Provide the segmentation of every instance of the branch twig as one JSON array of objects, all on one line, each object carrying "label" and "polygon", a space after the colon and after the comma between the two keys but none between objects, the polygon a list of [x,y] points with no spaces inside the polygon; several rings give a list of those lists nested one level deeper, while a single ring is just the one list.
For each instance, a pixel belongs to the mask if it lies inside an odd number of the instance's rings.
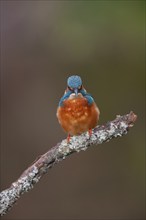
[{"label": "branch twig", "polygon": [[69,155],[75,152],[80,152],[78,151],[84,150],[93,145],[97,145],[102,143],[108,141],[113,138],[122,136],[127,133],[130,127],[132,127],[137,117],[132,111],[128,114],[123,116],[117,116],[115,120],[111,121],[104,125],[98,126],[94,129],[90,138],[88,132],[84,133],[79,136],[73,136],[70,140],[69,145],[65,139],[60,143],[59,143],[54,147],[44,154],[40,156],[28,167],[16,181],[11,184],[10,188],[5,190],[0,193],[0,214],[2,215],[6,214],[9,210],[20,197],[24,193],[29,191],[40,179],[47,171],[51,167],[64,159]]}]

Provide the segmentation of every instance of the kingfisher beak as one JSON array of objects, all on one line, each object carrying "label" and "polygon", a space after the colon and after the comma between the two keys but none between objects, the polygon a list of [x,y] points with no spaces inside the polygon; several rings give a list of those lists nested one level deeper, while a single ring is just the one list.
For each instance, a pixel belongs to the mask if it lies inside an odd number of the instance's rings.
[{"label": "kingfisher beak", "polygon": [[78,89],[76,87],[74,90],[75,96],[78,96]]}]

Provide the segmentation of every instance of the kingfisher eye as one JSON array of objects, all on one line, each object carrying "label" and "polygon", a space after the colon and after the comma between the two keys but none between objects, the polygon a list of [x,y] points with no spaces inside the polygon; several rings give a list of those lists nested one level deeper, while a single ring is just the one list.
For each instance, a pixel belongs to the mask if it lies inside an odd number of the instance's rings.
[{"label": "kingfisher eye", "polygon": [[81,90],[82,88],[82,84],[79,88],[78,86],[78,90]]},{"label": "kingfisher eye", "polygon": [[70,91],[74,91],[74,89],[68,86],[68,88]]}]

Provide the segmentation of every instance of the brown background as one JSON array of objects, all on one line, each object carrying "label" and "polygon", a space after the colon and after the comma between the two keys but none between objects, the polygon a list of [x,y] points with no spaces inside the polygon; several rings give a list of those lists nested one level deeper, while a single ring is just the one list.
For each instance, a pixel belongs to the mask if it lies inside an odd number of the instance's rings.
[{"label": "brown background", "polygon": [[13,208],[3,219],[126,219],[145,219],[145,103],[144,91],[145,85],[145,50],[145,38],[144,1],[11,1],[1,1],[1,189],[8,187],[37,156],[44,153],[62,139],[66,137],[59,124],[56,117],[56,111],[59,100],[65,90],[67,77],[72,74],[78,74],[82,77],[85,87],[93,96],[101,111],[100,124],[113,119],[118,114],[125,114],[132,110],[139,115],[136,125],[126,136],[111,141],[98,147],[93,147],[85,152],[73,155],[50,170],[36,186],[33,190],[23,196]]}]

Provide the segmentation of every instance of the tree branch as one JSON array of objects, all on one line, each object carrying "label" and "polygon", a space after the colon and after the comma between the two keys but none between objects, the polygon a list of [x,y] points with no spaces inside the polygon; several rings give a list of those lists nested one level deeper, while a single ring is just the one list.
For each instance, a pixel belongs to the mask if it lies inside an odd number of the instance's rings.
[{"label": "tree branch", "polygon": [[79,136],[74,136],[70,138],[70,143],[67,143],[67,140],[64,140],[60,143],[59,143],[54,147],[44,154],[38,157],[22,174],[16,181],[11,184],[10,188],[5,190],[0,193],[0,214],[2,215],[6,214],[23,193],[27,192],[33,188],[33,187],[47,171],[51,167],[61,161],[74,152],[78,152],[82,150],[86,150],[89,146],[101,144],[108,141],[113,138],[119,137],[124,135],[128,133],[129,128],[133,126],[135,121],[136,121],[137,117],[132,111],[128,114],[123,116],[117,116],[115,120],[109,122],[104,125],[97,126],[93,131],[91,137],[89,136],[88,132],[84,133]]}]

